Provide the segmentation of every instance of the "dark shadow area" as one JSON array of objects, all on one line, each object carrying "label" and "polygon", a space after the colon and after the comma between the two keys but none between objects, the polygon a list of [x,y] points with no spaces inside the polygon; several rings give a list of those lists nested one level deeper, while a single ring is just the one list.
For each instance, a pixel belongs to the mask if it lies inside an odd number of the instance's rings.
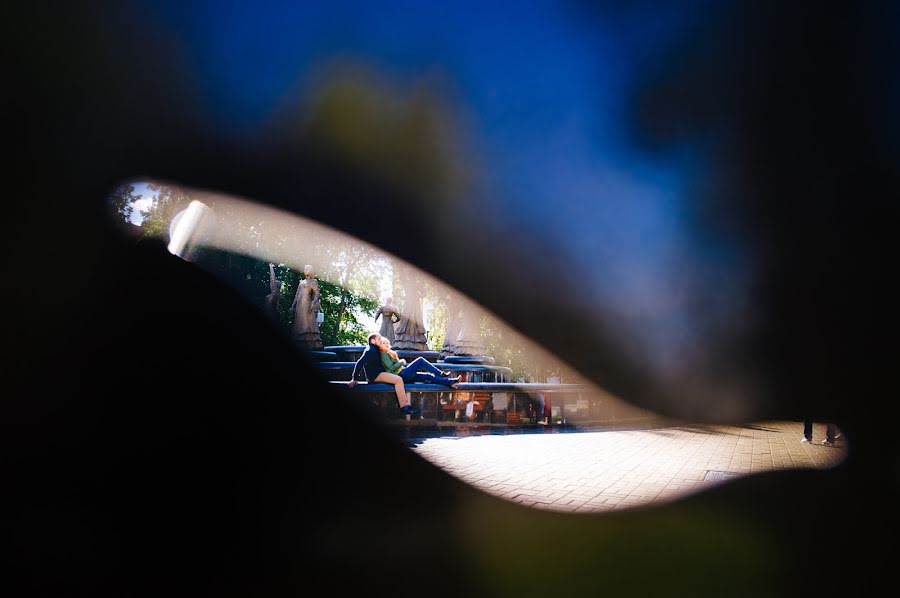
[{"label": "dark shadow area", "polygon": [[700,426],[681,425],[671,431],[666,429],[652,430],[653,434],[665,436],[677,436],[675,430],[687,431],[694,433],[712,435],[717,435],[721,434],[728,435],[739,435],[741,434],[729,431],[723,432],[719,432]]},{"label": "dark shadow area", "polygon": [[[707,426],[701,425],[696,425],[684,424],[675,426],[674,429],[688,431],[694,433],[712,435],[728,435],[741,436],[740,432],[728,431],[724,431]],[[758,425],[752,424],[741,424],[734,426],[740,429],[756,430],[760,431],[780,433],[779,430]],[[666,434],[666,429],[653,431],[656,433]]]},{"label": "dark shadow area", "polygon": [[740,426],[741,428],[769,432],[777,432],[780,430],[769,428],[763,426],[751,424],[745,424]]},{"label": "dark shadow area", "polygon": [[[11,26],[2,43],[13,63],[7,86],[10,110],[4,303],[11,326],[5,336],[0,448],[6,504],[0,525],[3,594],[14,596],[254,596],[311,594],[474,595],[736,595],[867,594],[891,584],[893,552],[870,540],[873,529],[888,538],[896,530],[900,463],[892,439],[895,366],[888,331],[900,302],[885,288],[898,195],[896,134],[897,10],[895,3],[747,4],[711,19],[656,65],[635,91],[634,132],[644,149],[666,151],[699,141],[702,168],[693,175],[691,222],[697,235],[746,253],[758,273],[749,337],[725,337],[716,358],[685,377],[733,369],[764,381],[753,419],[835,421],[854,442],[846,463],[837,469],[750,476],[666,507],[589,517],[536,512],[486,496],[413,455],[354,405],[319,380],[257,310],[228,287],[151,244],[135,244],[109,225],[104,199],[114,184],[145,175],[244,196],[308,216],[386,248],[466,292],[520,330],[529,331],[535,305],[549,316],[532,337],[618,396],[667,416],[703,420],[705,414],[679,407],[679,386],[662,385],[650,366],[627,358],[600,326],[579,337],[584,315],[576,288],[533,285],[533,273],[560,268],[555,248],[534,246],[528,229],[497,244],[490,221],[458,215],[472,226],[451,230],[461,242],[453,260],[447,258],[434,205],[289,136],[275,123],[256,136],[229,130],[206,114],[195,57],[140,4],[40,5],[19,2],[4,11]],[[441,558],[478,554],[464,574],[447,572]],[[327,422],[341,421],[337,440]]]}]

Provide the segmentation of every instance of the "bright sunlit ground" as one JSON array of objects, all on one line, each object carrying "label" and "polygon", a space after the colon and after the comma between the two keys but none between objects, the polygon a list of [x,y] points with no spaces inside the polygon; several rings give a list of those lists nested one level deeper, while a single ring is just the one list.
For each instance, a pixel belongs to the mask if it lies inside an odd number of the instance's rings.
[{"label": "bright sunlit ground", "polygon": [[743,426],[693,426],[649,430],[473,436],[457,438],[429,438],[415,442],[414,450],[421,456],[477,488],[511,501],[538,508],[574,512],[599,512],[667,501],[738,476],[780,469],[803,468],[827,468],[839,464],[846,455],[846,443],[841,437],[834,447],[824,446],[825,425],[815,424],[812,444],[801,443],[802,422],[774,422]]}]

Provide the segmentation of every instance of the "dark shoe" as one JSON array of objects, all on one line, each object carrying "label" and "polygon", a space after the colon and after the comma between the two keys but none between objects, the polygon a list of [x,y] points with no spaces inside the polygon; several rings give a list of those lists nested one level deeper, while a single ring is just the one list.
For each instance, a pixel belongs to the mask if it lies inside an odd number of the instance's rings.
[{"label": "dark shoe", "polygon": [[420,413],[419,409],[412,408],[408,405],[405,406],[401,408],[401,412],[405,414],[406,415],[414,415]]}]

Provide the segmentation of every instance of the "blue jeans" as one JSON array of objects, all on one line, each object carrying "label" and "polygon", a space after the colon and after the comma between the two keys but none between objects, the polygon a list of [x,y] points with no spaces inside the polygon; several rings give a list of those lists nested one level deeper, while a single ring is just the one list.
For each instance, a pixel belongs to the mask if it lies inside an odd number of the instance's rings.
[{"label": "blue jeans", "polygon": [[422,357],[418,357],[412,362],[403,368],[399,374],[405,383],[422,382],[449,386],[455,382],[441,376],[442,371]]}]

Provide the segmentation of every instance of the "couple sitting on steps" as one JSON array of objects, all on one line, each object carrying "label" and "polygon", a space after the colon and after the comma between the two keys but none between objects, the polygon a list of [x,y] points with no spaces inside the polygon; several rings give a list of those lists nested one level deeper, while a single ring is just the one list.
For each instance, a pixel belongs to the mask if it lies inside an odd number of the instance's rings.
[{"label": "couple sitting on steps", "polygon": [[361,358],[356,363],[348,387],[353,388],[357,383],[357,376],[363,372],[369,383],[393,384],[402,413],[414,414],[420,411],[411,407],[405,389],[404,383],[423,382],[444,385],[454,389],[460,377],[449,378],[449,372],[443,372],[422,357],[418,357],[411,363],[407,364],[405,360],[398,358],[396,353],[390,347],[388,339],[376,333],[368,336],[368,344]]}]

